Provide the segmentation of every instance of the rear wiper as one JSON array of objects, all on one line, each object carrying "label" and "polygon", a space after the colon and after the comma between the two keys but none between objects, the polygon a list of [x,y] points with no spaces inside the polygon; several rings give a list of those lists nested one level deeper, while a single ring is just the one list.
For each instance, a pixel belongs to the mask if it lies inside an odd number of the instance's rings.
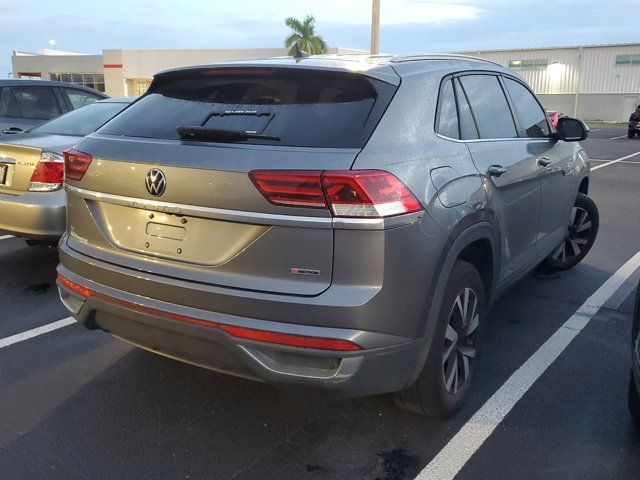
[{"label": "rear wiper", "polygon": [[181,126],[176,129],[181,139],[186,140],[190,140],[220,142],[228,142],[241,141],[249,139],[260,139],[264,140],[281,141],[280,137],[270,135],[266,135],[238,130],[233,130],[215,129],[199,126]]}]

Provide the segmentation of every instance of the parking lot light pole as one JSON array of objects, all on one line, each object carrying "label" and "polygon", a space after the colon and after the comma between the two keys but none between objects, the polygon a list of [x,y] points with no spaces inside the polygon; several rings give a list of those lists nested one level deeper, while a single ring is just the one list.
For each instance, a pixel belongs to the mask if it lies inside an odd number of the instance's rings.
[{"label": "parking lot light pole", "polygon": [[372,5],[372,13],[371,36],[371,54],[379,54],[379,38],[380,16],[380,0],[373,0]]}]

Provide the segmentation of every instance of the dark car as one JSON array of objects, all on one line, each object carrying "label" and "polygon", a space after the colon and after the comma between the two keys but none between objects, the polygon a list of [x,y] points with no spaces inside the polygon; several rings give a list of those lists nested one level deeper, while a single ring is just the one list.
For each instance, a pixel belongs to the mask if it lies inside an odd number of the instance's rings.
[{"label": "dark car", "polygon": [[0,80],[0,133],[5,134],[18,133],[38,125],[80,107],[99,100],[109,98],[106,94],[90,88],[70,83],[50,81],[13,79],[15,80]]},{"label": "dark car", "polygon": [[629,393],[629,408],[637,423],[640,427],[640,285],[639,285],[636,296],[635,311],[632,332],[632,372],[630,380]]},{"label": "dark car", "polygon": [[636,134],[640,133],[640,104],[634,112],[630,115],[628,127],[628,138],[633,139]]}]

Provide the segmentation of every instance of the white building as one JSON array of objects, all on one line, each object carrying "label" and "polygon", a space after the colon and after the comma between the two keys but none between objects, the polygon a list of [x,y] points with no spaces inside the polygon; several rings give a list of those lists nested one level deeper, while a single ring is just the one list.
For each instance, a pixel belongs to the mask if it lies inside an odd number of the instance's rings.
[{"label": "white building", "polygon": [[[529,83],[548,109],[589,120],[626,121],[630,113],[640,102],[640,43],[550,48],[459,52],[485,58],[501,64],[521,74]],[[48,50],[35,53],[14,52],[12,56],[13,77],[35,77],[73,82],[91,86],[112,96],[139,95],[146,91],[154,74],[161,70],[183,66],[211,63],[233,59],[258,58],[287,55],[284,48],[258,49],[130,50],[104,50],[102,55],[84,55]],[[329,53],[365,53],[358,50],[339,48],[332,48]]]},{"label": "white building", "polygon": [[594,45],[573,47],[460,52],[485,58],[512,69],[524,77],[537,94],[548,110],[555,110],[588,120],[625,121],[640,102],[640,43],[631,44]]}]

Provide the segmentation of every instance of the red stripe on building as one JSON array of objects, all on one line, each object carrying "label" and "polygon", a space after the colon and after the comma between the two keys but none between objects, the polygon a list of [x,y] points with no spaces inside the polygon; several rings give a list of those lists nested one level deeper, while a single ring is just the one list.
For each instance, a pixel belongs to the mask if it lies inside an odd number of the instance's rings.
[{"label": "red stripe on building", "polygon": [[18,77],[41,77],[41,73],[39,72],[18,72]]},{"label": "red stripe on building", "polygon": [[123,68],[123,65],[121,64],[105,64],[104,63],[103,68]]}]

